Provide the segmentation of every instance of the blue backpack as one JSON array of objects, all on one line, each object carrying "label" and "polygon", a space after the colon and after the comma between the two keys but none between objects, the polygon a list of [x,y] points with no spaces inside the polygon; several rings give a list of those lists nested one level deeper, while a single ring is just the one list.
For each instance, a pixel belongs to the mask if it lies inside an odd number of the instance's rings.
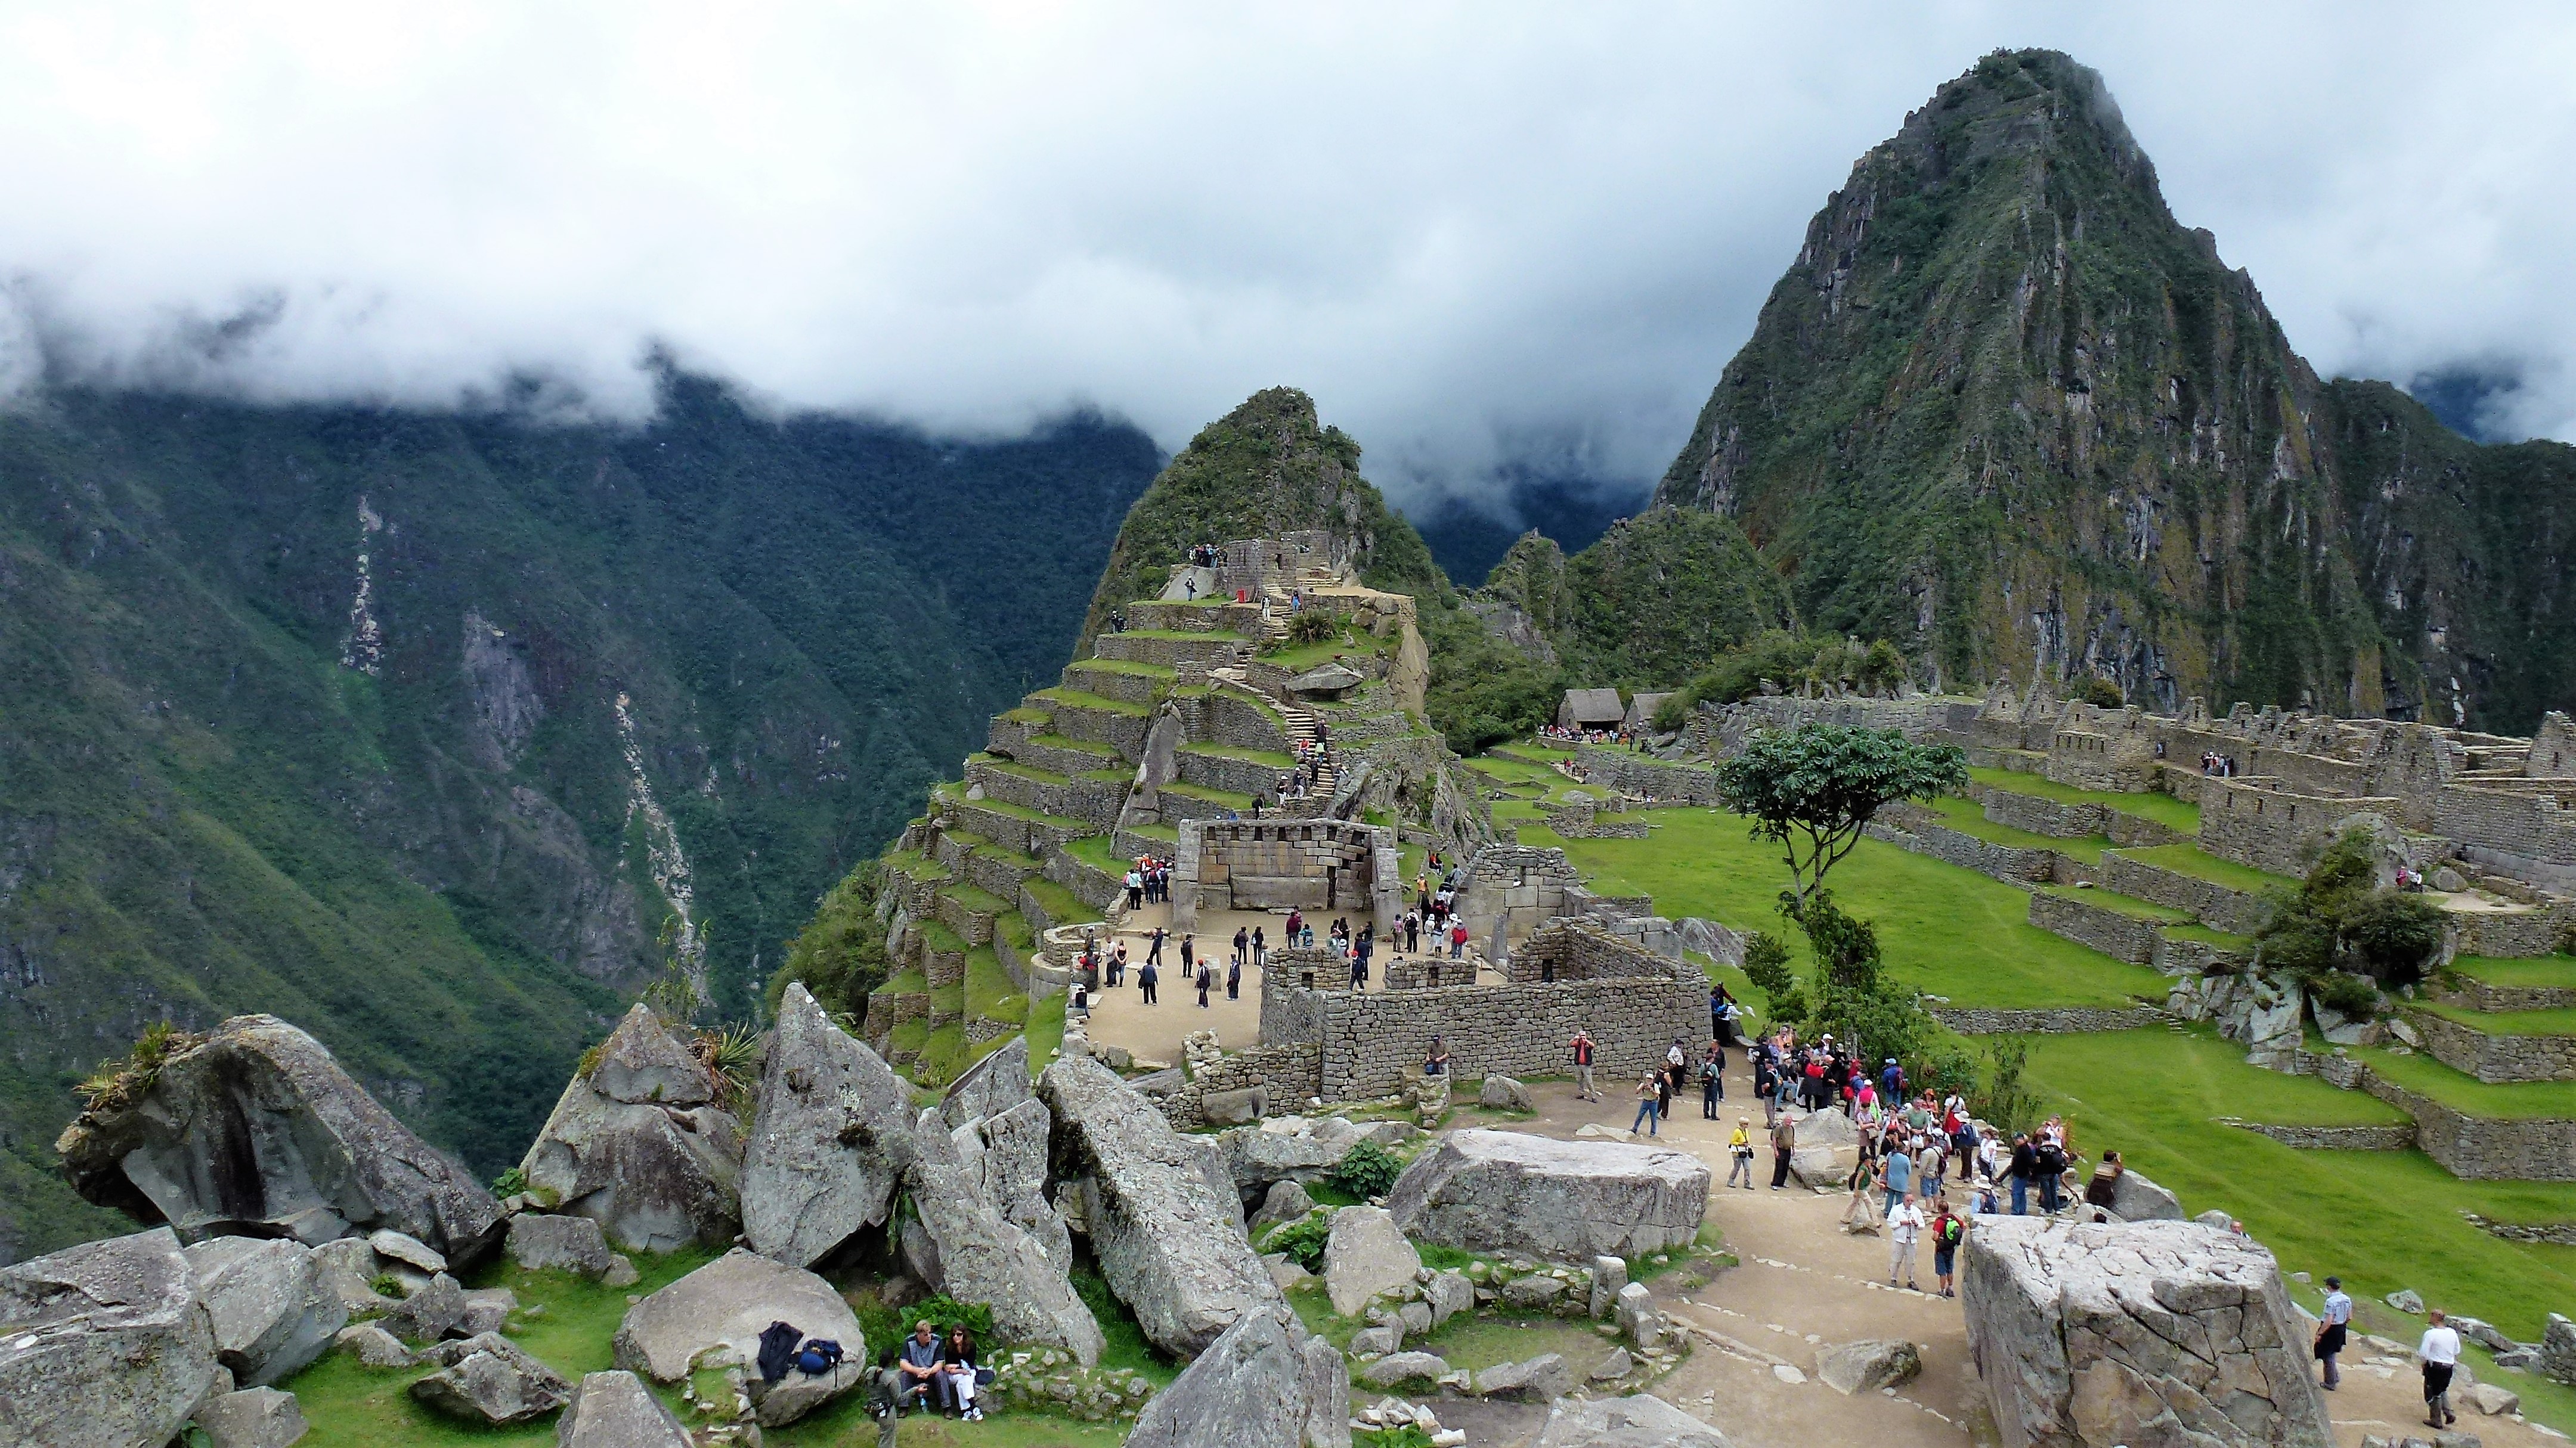
[{"label": "blue backpack", "polygon": [[806,1342],[799,1351],[796,1364],[799,1370],[809,1376],[820,1376],[832,1372],[840,1363],[845,1355],[841,1346],[835,1341],[824,1339],[814,1339]]}]

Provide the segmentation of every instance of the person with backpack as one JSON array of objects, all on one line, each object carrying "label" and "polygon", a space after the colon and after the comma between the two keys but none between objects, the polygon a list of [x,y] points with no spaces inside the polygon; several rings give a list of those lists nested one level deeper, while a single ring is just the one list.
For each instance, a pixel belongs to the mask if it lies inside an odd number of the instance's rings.
[{"label": "person with backpack", "polygon": [[1934,1263],[1938,1295],[1947,1298],[1956,1296],[1953,1283],[1956,1253],[1969,1229],[1968,1219],[1951,1207],[1946,1197],[1938,1197],[1935,1204],[1939,1211],[1931,1226],[1934,1249]]},{"label": "person with backpack", "polygon": [[2055,1216],[2061,1208],[2061,1192],[2068,1163],[2066,1151],[2054,1137],[2043,1136],[2035,1149],[2035,1154],[2042,1209],[2045,1214]]},{"label": "person with backpack", "polygon": [[1712,1121],[1719,1119],[1718,1107],[1723,1097],[1722,1081],[1724,1061],[1719,1047],[1713,1040],[1699,1069],[1703,1100],[1703,1118]]},{"label": "person with backpack", "polygon": [[878,1425],[877,1448],[895,1448],[903,1393],[903,1376],[899,1367],[899,1348],[889,1344],[880,1354],[876,1366],[868,1375],[868,1410]]},{"label": "person with backpack", "polygon": [[1157,989],[1159,978],[1159,971],[1155,959],[1150,955],[1138,972],[1138,985],[1142,1005],[1150,1007],[1158,1003]]}]

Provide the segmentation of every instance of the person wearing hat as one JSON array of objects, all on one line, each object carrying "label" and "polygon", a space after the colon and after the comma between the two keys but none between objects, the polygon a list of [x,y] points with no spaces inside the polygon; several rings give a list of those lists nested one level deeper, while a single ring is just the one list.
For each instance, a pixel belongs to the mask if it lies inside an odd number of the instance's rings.
[{"label": "person wearing hat", "polygon": [[2339,1276],[2330,1275],[2325,1278],[2326,1292],[2312,1351],[2322,1366],[2322,1386],[2329,1391],[2337,1390],[2340,1381],[2337,1358],[2346,1343],[2353,1307],[2352,1299],[2343,1292]]},{"label": "person wearing hat", "polygon": [[1895,1057],[1885,1059],[1879,1081],[1879,1093],[1882,1100],[1890,1103],[1901,1102],[1904,1098],[1904,1075]]}]

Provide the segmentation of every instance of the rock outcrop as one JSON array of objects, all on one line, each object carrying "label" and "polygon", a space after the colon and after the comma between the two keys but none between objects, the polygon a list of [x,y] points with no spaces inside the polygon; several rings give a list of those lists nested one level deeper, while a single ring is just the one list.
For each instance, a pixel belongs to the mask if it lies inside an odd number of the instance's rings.
[{"label": "rock outcrop", "polygon": [[1412,1285],[1422,1265],[1418,1251],[1399,1229],[1390,1213],[1381,1208],[1354,1206],[1337,1211],[1332,1218],[1323,1258],[1326,1289],[1336,1313],[1348,1317],[1357,1317],[1375,1296]]},{"label": "rock outcrop", "polygon": [[148,1086],[121,1104],[86,1110],[65,1129],[57,1143],[68,1177],[81,1195],[149,1223],[168,1222],[187,1242],[218,1235],[290,1236],[312,1246],[359,1231],[388,1226],[430,1244],[461,1268],[477,1265],[496,1251],[503,1226],[500,1205],[469,1174],[413,1134],[361,1088],[311,1035],[269,1015],[228,1018],[198,1044],[167,1059]]},{"label": "rock outcrop", "polygon": [[622,1371],[587,1373],[573,1391],[557,1427],[557,1448],[692,1448],[692,1440],[686,1429],[632,1372]]},{"label": "rock outcrop", "polygon": [[256,1387],[215,1396],[196,1408],[193,1421],[215,1448],[289,1448],[309,1431],[295,1395],[269,1387]]},{"label": "rock outcrop", "polygon": [[704,1358],[708,1366],[756,1363],[759,1334],[773,1322],[785,1321],[807,1336],[829,1338],[849,1348],[863,1341],[854,1313],[826,1281],[811,1273],[738,1248],[647,1297],[628,1310],[613,1338],[613,1361],[617,1367],[667,1384],[681,1380]]},{"label": "rock outcrop", "polygon": [[1070,1055],[1046,1069],[1038,1088],[1057,1120],[1055,1160],[1080,1179],[1081,1217],[1094,1254],[1111,1289],[1131,1308],[1147,1338],[1168,1354],[1196,1357],[1249,1314],[1286,1311],[1280,1291],[1246,1239],[1240,1205],[1232,1182],[1206,1142],[1178,1135],[1153,1105],[1097,1062]]},{"label": "rock outcrop", "polygon": [[184,1250],[199,1296],[209,1310],[219,1360],[239,1385],[257,1387],[276,1383],[320,1357],[347,1322],[351,1312],[324,1280],[312,1249],[292,1240],[221,1237],[191,1245]]},{"label": "rock outcrop", "polygon": [[1472,1130],[1452,1132],[1437,1149],[1416,1158],[1400,1176],[1387,1201],[1405,1234],[1429,1242],[1471,1250],[1524,1252],[1561,1261],[1581,1262],[1603,1254],[1629,1257],[1693,1243],[1705,1214],[1711,1173],[1703,1163],[1683,1152],[1605,1142],[1556,1140],[1512,1132]]},{"label": "rock outcrop", "polygon": [[1816,1358],[1817,1376],[1829,1386],[1844,1394],[1864,1393],[1898,1385],[1916,1377],[1921,1371],[1921,1352],[1913,1342],[1899,1339],[1869,1339],[1820,1348]]},{"label": "rock outcrop", "polygon": [[1531,1448],[1731,1448],[1726,1439],[1713,1428],[1659,1398],[1641,1395],[1586,1401],[1567,1399],[1556,1402]]},{"label": "rock outcrop", "polygon": [[988,1200],[1003,1218],[1037,1242],[1061,1274],[1072,1267],[1071,1237],[1062,1214],[1047,1198],[1053,1119],[1045,1104],[1031,1097],[992,1117],[970,1120],[953,1129],[951,1140]]},{"label": "rock outcrop", "polygon": [[[1105,1342],[1099,1325],[1068,1282],[1066,1261],[1051,1258],[1044,1244],[1005,1219],[985,1190],[983,1174],[960,1156],[954,1138],[928,1117],[917,1131],[893,1141],[919,1224],[934,1246],[941,1289],[957,1300],[989,1304],[997,1332],[1009,1342],[1066,1349],[1087,1369],[1096,1364]],[[1043,1104],[1030,1100],[1017,1109],[1045,1110]]]},{"label": "rock outcrop", "polygon": [[754,1250],[801,1268],[823,1261],[860,1231],[885,1225],[897,1185],[896,1144],[914,1129],[914,1114],[904,1084],[875,1053],[834,1026],[800,982],[786,988],[764,1068],[743,1175],[743,1227]]},{"label": "rock outcrop", "polygon": [[217,1379],[219,1369],[210,1315],[195,1295],[193,1275],[175,1233],[168,1228],[88,1243],[0,1270],[0,1442],[62,1448],[158,1448],[176,1435]]},{"label": "rock outcrop", "polygon": [[619,1258],[608,1247],[600,1224],[587,1217],[524,1212],[510,1218],[505,1248],[509,1259],[523,1268],[534,1270],[560,1269],[594,1280],[607,1276]]},{"label": "rock outcrop", "polygon": [[561,1408],[571,1399],[572,1385],[547,1365],[498,1333],[487,1333],[437,1346],[424,1356],[441,1364],[440,1370],[410,1384],[409,1393],[417,1401],[438,1412],[478,1426],[498,1426],[526,1422]]},{"label": "rock outcrop", "polygon": [[716,1082],[640,1002],[621,1020],[587,1073],[574,1075],[522,1164],[530,1193],[558,1213],[587,1217],[599,1223],[610,1240],[627,1249],[663,1253],[693,1242],[728,1243],[736,1234],[740,1211],[737,1195],[743,1149],[739,1122],[717,1102]]},{"label": "rock outcrop", "polygon": [[949,1087],[942,1100],[941,1119],[951,1130],[979,1120],[997,1117],[1035,1098],[1034,1087],[1029,1073],[1027,1043],[1024,1034],[976,1062]]},{"label": "rock outcrop", "polygon": [[2335,1440],[2274,1258],[2251,1240],[2197,1223],[2065,1224],[2027,1218],[1981,1217],[1965,1248],[1960,1284],[1971,1353],[2007,1447],[2094,1448],[2160,1443],[2209,1448],[2327,1448]]},{"label": "rock outcrop", "polygon": [[2181,1221],[2187,1218],[2175,1194],[2132,1169],[2124,1171],[2116,1180],[2111,1208],[2123,1221]]},{"label": "rock outcrop", "polygon": [[1147,1403],[1125,1441],[1127,1448],[1350,1448],[1348,1376],[1340,1356],[1325,1339],[1306,1335],[1283,1310],[1250,1312],[1216,1338],[1176,1380]]}]

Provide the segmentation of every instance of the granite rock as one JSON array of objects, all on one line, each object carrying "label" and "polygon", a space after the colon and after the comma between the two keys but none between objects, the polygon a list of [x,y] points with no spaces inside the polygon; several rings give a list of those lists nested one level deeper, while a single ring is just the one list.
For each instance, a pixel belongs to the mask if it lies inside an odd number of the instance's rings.
[{"label": "granite rock", "polygon": [[701,1357],[720,1351],[733,1363],[756,1362],[759,1334],[775,1321],[786,1321],[807,1337],[829,1338],[848,1346],[863,1341],[854,1313],[828,1282],[810,1272],[738,1248],[644,1298],[629,1309],[612,1339],[614,1366],[666,1383],[678,1382]]},{"label": "granite rock", "polygon": [[270,1387],[255,1387],[213,1397],[197,1407],[193,1420],[215,1448],[289,1448],[309,1431],[295,1395]]},{"label": "granite rock", "polygon": [[219,1360],[243,1387],[264,1387],[290,1375],[320,1357],[349,1319],[349,1310],[325,1284],[311,1249],[293,1240],[220,1237],[196,1243],[184,1250],[200,1297],[210,1312]]},{"label": "granite rock", "polygon": [[195,1295],[193,1275],[174,1230],[164,1227],[127,1236],[90,1242],[0,1269],[0,1442],[62,1448],[158,1448],[176,1434],[221,1374],[210,1315]]},{"label": "granite rock", "polygon": [[614,1370],[587,1374],[575,1387],[557,1426],[557,1448],[692,1448],[692,1440],[686,1429],[632,1372]]},{"label": "granite rock", "polygon": [[795,1267],[808,1267],[826,1258],[857,1233],[885,1224],[897,1185],[896,1146],[916,1128],[908,1091],[884,1060],[833,1024],[800,982],[784,991],[761,1082],[741,1183],[743,1230],[754,1250]]},{"label": "granite rock", "polygon": [[1339,1354],[1322,1338],[1307,1336],[1283,1310],[1252,1310],[1226,1329],[1167,1387],[1149,1399],[1125,1440],[1126,1448],[1350,1448],[1348,1378]]},{"label": "granite rock", "polygon": [[1471,1250],[1512,1250],[1559,1260],[1584,1260],[1596,1255],[1632,1256],[1693,1243],[1704,1219],[1711,1176],[1707,1166],[1685,1152],[1596,1141],[1560,1141],[1519,1133],[1469,1129],[1452,1133],[1408,1165],[1390,1194],[1389,1207],[1403,1232],[1420,1240]]},{"label": "granite rock", "polygon": [[1922,1369],[1920,1350],[1914,1343],[1899,1339],[1867,1339],[1821,1348],[1816,1359],[1816,1376],[1838,1392],[1848,1395],[1899,1385],[1916,1377]]},{"label": "granite rock", "polygon": [[1593,1400],[1559,1399],[1531,1444],[1531,1448],[1730,1448],[1729,1441],[1713,1428],[1657,1397],[1638,1395]]},{"label": "granite rock", "polygon": [[1323,1275],[1335,1312],[1346,1317],[1358,1317],[1373,1297],[1411,1285],[1422,1266],[1419,1253],[1396,1226],[1393,1216],[1383,1208],[1359,1206],[1341,1209],[1333,1215],[1324,1254]]},{"label": "granite rock", "polygon": [[692,1243],[729,1243],[737,1233],[743,1146],[739,1122],[713,1100],[713,1083],[693,1057],[640,1002],[619,1022],[590,1073],[573,1076],[522,1163],[530,1195],[558,1212],[596,1220],[610,1240],[631,1250],[667,1252]]}]

